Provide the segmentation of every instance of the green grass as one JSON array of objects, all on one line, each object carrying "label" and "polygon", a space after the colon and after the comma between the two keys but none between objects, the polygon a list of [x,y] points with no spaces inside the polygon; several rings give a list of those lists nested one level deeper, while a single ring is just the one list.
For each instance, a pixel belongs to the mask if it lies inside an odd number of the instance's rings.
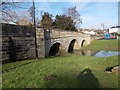
[{"label": "green grass", "polygon": [[[109,67],[118,65],[118,58],[117,56],[105,57],[99,57],[81,56],[64,56],[66,57],[61,57],[49,58],[41,60],[30,60],[17,62],[13,63],[5,64],[3,66],[3,88],[99,88],[117,88],[118,86],[118,75],[117,75],[114,73],[108,73],[104,71],[105,69]],[[43,80],[44,77],[51,75],[57,75],[57,78],[56,78],[52,80]],[[86,75],[84,71],[84,69],[86,71]],[[90,71],[91,69],[91,73]]]},{"label": "green grass", "polygon": [[[2,71],[2,87],[5,88],[118,88],[118,78],[119,76],[115,73],[109,73],[104,70],[107,68],[112,67],[118,65],[118,56],[103,57],[83,56],[65,56],[61,57],[53,57],[40,60],[30,60],[15,62],[13,63],[3,64]],[[92,50],[96,51],[101,50],[111,50],[113,51],[118,49],[118,40],[96,40],[90,45],[86,46],[81,49],[86,50]],[[43,78],[51,75],[55,75],[58,77],[54,79],[52,80],[43,80]]]},{"label": "green grass", "polygon": [[92,44],[82,47],[81,50],[86,50],[99,51],[103,50],[104,51],[120,51],[120,49],[118,49],[118,43],[120,46],[120,39],[118,40],[95,40]]}]

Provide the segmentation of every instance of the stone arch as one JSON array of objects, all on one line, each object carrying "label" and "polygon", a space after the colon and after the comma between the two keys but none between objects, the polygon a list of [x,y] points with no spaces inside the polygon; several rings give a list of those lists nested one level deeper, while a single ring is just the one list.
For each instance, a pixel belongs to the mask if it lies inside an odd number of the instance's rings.
[{"label": "stone arch", "polygon": [[86,40],[82,40],[81,44],[81,48],[82,47],[86,45]]},{"label": "stone arch", "polygon": [[73,53],[75,49],[76,50],[79,50],[80,48],[80,47],[76,39],[73,39],[70,43],[68,47],[68,53]]},{"label": "stone arch", "polygon": [[57,42],[53,44],[50,48],[49,52],[49,56],[56,56],[60,54],[60,46],[61,46],[59,42]]}]

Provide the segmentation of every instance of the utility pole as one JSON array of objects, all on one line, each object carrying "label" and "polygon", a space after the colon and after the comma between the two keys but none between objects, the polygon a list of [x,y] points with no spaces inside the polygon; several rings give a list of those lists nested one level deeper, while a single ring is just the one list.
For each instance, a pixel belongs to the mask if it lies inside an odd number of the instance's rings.
[{"label": "utility pole", "polygon": [[104,26],[106,25],[102,24],[101,25],[103,28],[104,31]]},{"label": "utility pole", "polygon": [[34,0],[33,1],[33,21],[34,25],[35,37],[35,49],[36,55],[36,59],[38,59],[38,57],[37,46],[36,33],[36,28],[35,15],[35,7]]}]

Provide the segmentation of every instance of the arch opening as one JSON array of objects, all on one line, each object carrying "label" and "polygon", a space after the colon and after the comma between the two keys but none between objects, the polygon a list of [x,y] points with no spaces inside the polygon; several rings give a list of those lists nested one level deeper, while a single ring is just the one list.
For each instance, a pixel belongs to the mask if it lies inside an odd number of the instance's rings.
[{"label": "arch opening", "polygon": [[74,50],[76,39],[73,39],[70,44],[68,49],[68,53],[74,53]]},{"label": "arch opening", "polygon": [[49,56],[56,56],[60,54],[60,43],[56,43],[52,45],[49,52]]},{"label": "arch opening", "polygon": [[81,48],[82,47],[86,45],[86,41],[84,39],[81,44]]}]

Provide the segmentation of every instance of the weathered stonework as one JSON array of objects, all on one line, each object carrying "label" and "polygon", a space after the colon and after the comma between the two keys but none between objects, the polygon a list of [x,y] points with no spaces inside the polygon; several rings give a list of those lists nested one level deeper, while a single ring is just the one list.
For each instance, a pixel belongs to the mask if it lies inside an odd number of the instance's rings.
[{"label": "weathered stonework", "polygon": [[[35,32],[33,27],[27,26],[14,25],[8,24],[2,24],[2,59],[3,63],[10,62],[12,62],[20,60],[27,60],[34,59],[36,58],[35,45]],[[70,31],[58,30],[51,29],[53,30],[44,30],[41,28],[36,28],[36,33],[37,47],[38,57],[41,58],[47,57],[51,55],[57,55],[61,52],[71,52],[73,50],[80,50],[80,49],[82,46],[90,44],[94,39],[95,41],[95,36],[92,36],[81,33]]]},{"label": "weathered stonework", "polygon": [[34,29],[32,27],[24,26],[13,25],[7,24],[2,24],[2,61],[3,63],[16,61],[20,60],[33,59],[35,58],[35,37],[34,39],[35,34]]}]

